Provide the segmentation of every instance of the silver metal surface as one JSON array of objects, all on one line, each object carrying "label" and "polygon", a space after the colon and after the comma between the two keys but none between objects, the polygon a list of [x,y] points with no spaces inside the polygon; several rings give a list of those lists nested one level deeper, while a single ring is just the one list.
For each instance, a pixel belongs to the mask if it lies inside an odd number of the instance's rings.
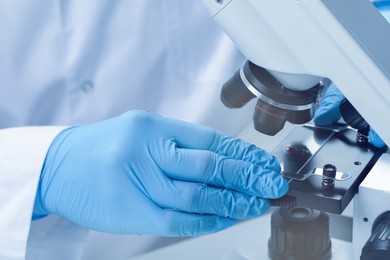
[{"label": "silver metal surface", "polygon": [[[352,175],[350,173],[337,171],[336,174],[337,175],[333,178],[329,177],[326,177],[332,179],[339,181],[344,181],[350,179]],[[314,168],[312,172],[311,172],[309,176],[315,174],[313,175],[318,175],[323,176],[323,169],[321,168]]]},{"label": "silver metal surface", "polygon": [[279,159],[281,167],[281,173],[287,178],[302,181],[313,175],[317,167],[312,167],[313,171],[306,172],[302,172],[302,169],[306,167],[324,144],[329,140],[334,133],[333,131],[323,131],[322,135],[316,136],[309,134],[305,128],[297,128],[281,143],[285,145],[278,146],[272,153]]},{"label": "silver metal surface", "polygon": [[241,79],[249,91],[257,97],[260,97],[262,95],[248,80],[245,74],[243,69],[244,67],[245,66],[241,66],[240,71],[240,75]]},{"label": "silver metal surface", "polygon": [[278,102],[275,101],[259,92],[249,81],[246,76],[242,66],[240,69],[240,75],[241,79],[249,91],[253,94],[258,98],[267,103],[273,106],[284,109],[294,111],[302,111],[306,110],[311,109],[314,107],[314,102],[309,104],[301,105],[291,105]]}]

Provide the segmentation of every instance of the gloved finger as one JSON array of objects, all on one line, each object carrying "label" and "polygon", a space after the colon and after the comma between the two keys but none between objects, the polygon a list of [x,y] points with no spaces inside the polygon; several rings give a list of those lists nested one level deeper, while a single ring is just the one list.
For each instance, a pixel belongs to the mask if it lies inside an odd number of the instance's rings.
[{"label": "gloved finger", "polygon": [[[178,180],[202,183],[226,188],[242,192],[251,195],[266,198],[277,198],[282,196],[287,192],[288,186],[286,180],[276,171],[265,168],[259,165],[244,161],[232,159],[209,151],[177,148],[173,142],[166,142],[167,147],[166,152],[163,157],[156,158],[160,167],[170,178]],[[176,163],[171,163],[173,161]]]},{"label": "gloved finger", "polygon": [[326,91],[318,109],[315,112],[313,120],[316,125],[323,126],[330,126],[338,121],[341,117],[340,110],[339,111],[340,102],[344,99],[344,95],[338,89],[334,84],[331,84]]},{"label": "gloved finger", "polygon": [[169,210],[163,210],[161,221],[168,224],[162,227],[166,229],[158,232],[159,235],[170,236],[194,236],[204,234],[217,232],[227,228],[237,223],[238,221],[234,219],[227,218],[221,217],[214,215],[208,215],[194,214],[188,213]]},{"label": "gloved finger", "polygon": [[371,2],[374,4],[374,5],[386,20],[390,23],[390,1],[388,0],[375,0]]},{"label": "gloved finger", "polygon": [[[164,196],[157,196],[153,199],[160,207],[180,211],[192,213],[209,214],[238,219],[245,219],[255,217],[264,214],[269,209],[270,205],[269,200],[247,195],[239,192],[238,192],[222,188],[211,187],[203,184],[178,181],[172,181],[172,187],[164,192]],[[180,196],[180,200],[176,199]]]},{"label": "gloved finger", "polygon": [[266,168],[281,170],[279,164],[275,157],[261,149],[240,139],[231,137],[213,129],[180,121],[175,120],[171,121],[167,121],[165,124],[170,136],[174,138],[175,142],[179,147],[200,150],[207,150],[229,157],[240,160],[243,160],[261,165]]},{"label": "gloved finger", "polygon": [[384,147],[386,145],[376,132],[372,129],[371,129],[369,133],[369,138],[372,144],[377,147],[380,148]]}]

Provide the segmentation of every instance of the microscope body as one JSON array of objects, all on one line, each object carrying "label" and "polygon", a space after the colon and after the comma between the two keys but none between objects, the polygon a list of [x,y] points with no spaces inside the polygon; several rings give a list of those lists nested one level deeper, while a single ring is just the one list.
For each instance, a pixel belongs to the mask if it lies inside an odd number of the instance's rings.
[{"label": "microscope body", "polygon": [[386,143],[390,143],[390,124],[377,114],[388,114],[390,110],[390,25],[376,9],[369,0],[219,0],[202,0],[204,4],[216,21],[235,43],[250,62],[268,71],[283,87],[293,91],[305,91],[311,89],[325,78],[335,83],[366,120],[378,133]]},{"label": "microscope body", "polygon": [[[322,91],[332,82],[337,86],[368,123],[381,137],[385,143],[390,144],[390,125],[388,116],[390,112],[390,25],[369,0],[201,0],[216,21],[235,43],[248,60],[243,66],[223,88],[227,90],[227,95],[222,94],[222,101],[229,106],[237,108],[243,105],[252,98],[259,98],[254,118],[256,130],[269,135],[275,135],[283,128],[285,120],[298,125],[310,120],[319,99],[313,98],[313,94],[321,96]],[[390,223],[386,216],[379,218],[380,214],[390,209],[390,175],[388,171],[390,164],[390,157],[387,152],[377,158],[377,162],[369,173],[360,178],[361,185],[351,185],[351,190],[356,193],[353,212],[353,259],[358,259],[362,252],[368,254],[371,249],[382,251],[383,243],[390,242],[390,227],[388,237],[378,236],[375,229],[379,224],[387,228],[386,223]],[[273,120],[284,121],[271,128]],[[369,237],[374,245],[364,245]],[[241,90],[234,89],[234,85],[240,86]],[[305,199],[307,195],[297,195]],[[390,252],[390,243],[386,250]],[[378,219],[382,222],[376,223]]]}]

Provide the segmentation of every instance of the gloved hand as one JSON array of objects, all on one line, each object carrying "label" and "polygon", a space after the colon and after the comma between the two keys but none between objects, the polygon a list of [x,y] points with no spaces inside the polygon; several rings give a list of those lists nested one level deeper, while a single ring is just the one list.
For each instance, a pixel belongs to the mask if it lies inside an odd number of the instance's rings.
[{"label": "gloved hand", "polygon": [[[313,120],[315,124],[321,126],[326,126],[324,127],[330,126],[338,121],[341,117],[339,107],[341,102],[345,97],[337,87],[333,84],[331,84],[325,93],[321,103],[319,107],[316,111]],[[382,147],[386,145],[382,140],[372,128],[369,134],[369,138],[372,144],[378,147]]]},{"label": "gloved hand", "polygon": [[341,101],[345,98],[344,96],[333,83],[328,87],[325,93],[319,107],[315,112],[313,120],[316,125],[327,127],[332,125],[338,121],[341,117],[339,108]]},{"label": "gloved hand", "polygon": [[151,234],[167,236],[188,236],[217,231],[235,224],[238,220],[258,216],[266,212],[270,205],[266,198],[277,198],[287,193],[288,185],[284,178],[279,174],[280,166],[273,156],[255,146],[225,135],[212,129],[161,117],[149,112],[132,111],[115,118],[89,125],[66,129],[57,136],[51,145],[42,171],[34,209],[34,218],[48,214],[56,214],[84,227],[105,232],[131,234]]}]

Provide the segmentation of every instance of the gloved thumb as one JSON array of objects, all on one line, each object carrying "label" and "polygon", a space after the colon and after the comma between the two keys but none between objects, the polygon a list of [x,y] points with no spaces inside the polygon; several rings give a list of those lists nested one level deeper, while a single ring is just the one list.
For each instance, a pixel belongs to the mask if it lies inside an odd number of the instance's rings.
[{"label": "gloved thumb", "polygon": [[369,138],[372,144],[377,147],[380,148],[384,147],[386,145],[376,132],[372,129],[371,129],[369,133]]},{"label": "gloved thumb", "polygon": [[330,126],[337,122],[341,117],[339,107],[340,103],[344,98],[344,96],[338,88],[333,84],[331,84],[326,91],[320,105],[316,111],[314,115],[314,119],[313,120],[316,125],[323,126]]}]

